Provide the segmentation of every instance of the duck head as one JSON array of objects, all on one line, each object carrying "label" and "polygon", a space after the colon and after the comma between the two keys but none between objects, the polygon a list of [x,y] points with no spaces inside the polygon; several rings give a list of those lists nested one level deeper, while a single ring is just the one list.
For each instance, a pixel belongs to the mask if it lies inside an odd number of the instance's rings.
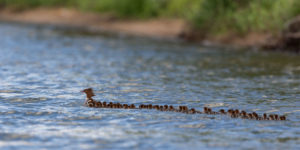
[{"label": "duck head", "polygon": [[85,93],[87,98],[87,99],[91,99],[94,95],[95,97],[95,95],[92,88],[88,88],[81,91],[81,92]]}]

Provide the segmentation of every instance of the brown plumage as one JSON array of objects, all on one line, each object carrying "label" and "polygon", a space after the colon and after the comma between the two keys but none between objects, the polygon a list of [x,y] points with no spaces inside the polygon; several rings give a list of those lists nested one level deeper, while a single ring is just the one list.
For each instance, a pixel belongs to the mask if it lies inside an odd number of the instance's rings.
[{"label": "brown plumage", "polygon": [[221,114],[225,114],[225,110],[224,109],[220,109],[219,111]]},{"label": "brown plumage", "polygon": [[212,114],[212,109],[211,108],[207,108],[208,114]]},{"label": "brown plumage", "polygon": [[96,102],[96,103],[95,107],[100,108],[102,107],[102,103],[100,102]]},{"label": "brown plumage", "polygon": [[131,104],[130,107],[130,109],[135,109],[135,105],[133,104]]},{"label": "brown plumage", "polygon": [[91,99],[94,95],[95,96],[94,92],[93,92],[92,88],[87,88],[89,89],[85,89],[82,91],[80,92],[84,92],[86,95],[87,99]]},{"label": "brown plumage", "polygon": [[259,117],[257,113],[255,112],[252,113],[252,114],[254,118],[254,119],[259,120]]},{"label": "brown plumage", "polygon": [[268,115],[264,113],[263,116],[263,120],[268,120],[270,119],[266,116]]},{"label": "brown plumage", "polygon": [[239,115],[240,113],[241,112],[237,109],[233,112],[235,112],[235,115]]},{"label": "brown plumage", "polygon": [[183,110],[182,106],[179,106],[179,111],[181,112]]},{"label": "brown plumage", "polygon": [[167,111],[168,109],[168,105],[164,105],[164,111]]},{"label": "brown plumage", "polygon": [[209,108],[205,107],[203,109],[205,114],[206,113],[207,114],[208,113],[208,109]]},{"label": "brown plumage", "polygon": [[159,110],[162,111],[164,110],[164,107],[163,106],[159,106]]},{"label": "brown plumage", "polygon": [[284,116],[280,116],[280,120],[286,120],[286,117]]},{"label": "brown plumage", "polygon": [[193,108],[191,108],[189,112],[191,114],[195,114],[196,112],[197,111]]},{"label": "brown plumage", "polygon": [[128,109],[128,105],[127,104],[123,104],[123,108]]},{"label": "brown plumage", "polygon": [[107,107],[107,103],[104,101],[103,103],[103,107],[106,108]]},{"label": "brown plumage", "polygon": [[169,111],[174,111],[174,107],[171,105],[170,104]]},{"label": "brown plumage", "polygon": [[139,104],[139,109],[143,109],[144,105],[142,103],[140,106]]},{"label": "brown plumage", "polygon": [[249,119],[253,119],[253,116],[250,112],[248,115]]},{"label": "brown plumage", "polygon": [[[234,109],[230,109],[226,112],[224,109],[220,109],[219,112],[212,111],[212,109],[207,107],[203,107],[204,113],[212,115],[221,114],[226,114],[226,113],[233,118],[235,118],[239,117],[245,119],[267,120],[286,120],[286,118],[284,115],[280,116],[276,114],[270,114],[269,116],[265,113],[261,116],[260,116],[255,112],[250,113],[246,113],[244,110],[240,111],[238,109],[232,110]],[[84,90],[80,92],[84,92],[86,94],[86,98],[85,105],[89,107],[102,108],[119,108],[130,109],[134,109],[137,107],[133,104],[124,104],[109,102],[107,105],[107,102],[98,102],[96,101],[91,97],[96,96],[91,88],[89,88]],[[203,112],[198,111],[194,108],[189,109],[187,106],[179,106],[179,109],[175,109],[172,105],[168,106],[169,105],[154,105],[150,104],[146,105],[143,104],[139,105],[140,110],[141,109],[156,109],[162,111],[169,111],[186,113],[190,114],[201,113]]]}]

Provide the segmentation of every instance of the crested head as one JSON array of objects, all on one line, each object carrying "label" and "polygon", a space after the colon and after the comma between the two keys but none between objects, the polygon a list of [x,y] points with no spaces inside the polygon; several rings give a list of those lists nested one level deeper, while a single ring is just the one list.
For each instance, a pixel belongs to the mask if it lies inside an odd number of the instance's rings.
[{"label": "crested head", "polygon": [[82,90],[84,91],[80,91],[85,93],[87,98],[90,99],[94,96],[95,96],[95,95],[92,88],[88,88],[86,89]]}]

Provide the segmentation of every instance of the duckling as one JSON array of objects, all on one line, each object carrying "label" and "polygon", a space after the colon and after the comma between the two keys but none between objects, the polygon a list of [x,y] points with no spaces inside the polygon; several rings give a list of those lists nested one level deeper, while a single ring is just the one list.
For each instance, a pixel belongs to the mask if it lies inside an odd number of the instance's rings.
[{"label": "duckling", "polygon": [[169,111],[174,111],[174,107],[171,105],[170,104]]},{"label": "duckling", "polygon": [[112,102],[108,102],[110,103],[106,106],[109,108],[113,108],[113,103]]},{"label": "duckling", "polygon": [[163,106],[159,106],[159,109],[160,111],[164,111],[164,107]]},{"label": "duckling", "polygon": [[208,114],[213,114],[212,111],[212,109],[211,108],[207,108]]},{"label": "duckling", "polygon": [[218,111],[222,114],[226,114],[224,109],[221,109]]},{"label": "duckling", "polygon": [[247,113],[244,111],[242,111],[241,114],[241,118],[244,119],[249,119]]},{"label": "duckling", "polygon": [[118,105],[114,103],[113,106],[113,108],[118,108]]},{"label": "duckling", "polygon": [[241,113],[241,117],[245,119],[246,119],[247,115],[246,111],[242,110]]},{"label": "duckling", "polygon": [[91,99],[87,101],[86,105],[89,107],[94,107],[95,105],[95,103],[93,99]]},{"label": "duckling", "polygon": [[183,110],[182,106],[179,106],[179,112],[182,112]]},{"label": "duckling", "polygon": [[185,110],[185,106],[181,106],[181,112],[184,112]]},{"label": "duckling", "polygon": [[253,119],[253,115],[250,113],[248,113],[248,117],[249,119]]},{"label": "duckling", "polygon": [[148,107],[148,109],[152,109],[152,104],[149,104]]},{"label": "duckling", "polygon": [[102,103],[100,102],[96,102],[95,108],[96,107],[97,108],[101,108],[102,107]]},{"label": "duckling", "polygon": [[233,113],[233,109],[230,109],[226,112],[230,115]]},{"label": "duckling", "polygon": [[275,120],[279,120],[279,118],[277,114],[274,115]]},{"label": "duckling", "polygon": [[119,103],[117,103],[117,108],[122,108],[122,105]]},{"label": "duckling", "polygon": [[263,120],[269,120],[269,118],[268,118],[266,113],[264,113],[263,116]]},{"label": "duckling", "polygon": [[196,112],[197,111],[193,108],[192,107],[189,111],[189,114],[195,114]]},{"label": "duckling", "polygon": [[148,105],[144,105],[144,109],[149,109]]},{"label": "duckling", "polygon": [[208,108],[206,107],[203,108],[204,112],[204,113],[208,114]]},{"label": "duckling", "polygon": [[236,118],[236,116],[235,111],[229,111],[229,113],[228,113],[230,117],[235,118]]},{"label": "duckling", "polygon": [[135,105],[133,104],[131,104],[130,107],[130,109],[135,109]]},{"label": "duckling", "polygon": [[164,105],[164,111],[168,111],[168,105]]},{"label": "duckling", "polygon": [[128,105],[127,104],[123,104],[123,107],[124,109],[128,109]]},{"label": "duckling", "polygon": [[252,113],[252,114],[254,118],[254,119],[259,120],[259,117],[257,113],[255,112]]},{"label": "duckling", "polygon": [[142,103],[140,106],[139,104],[139,109],[143,109],[144,105]]},{"label": "duckling", "polygon": [[239,116],[240,115],[240,111],[237,109],[233,112],[235,112],[235,115]]},{"label": "duckling", "polygon": [[180,112],[181,112],[185,113],[185,106],[180,106]]},{"label": "duckling", "polygon": [[281,117],[280,115],[280,120],[286,120],[286,117],[282,115]]},{"label": "duckling", "polygon": [[274,120],[274,115],[272,114],[269,115],[270,120]]},{"label": "duckling", "polygon": [[188,110],[189,110],[187,106],[183,106],[183,110],[186,112],[188,112]]}]

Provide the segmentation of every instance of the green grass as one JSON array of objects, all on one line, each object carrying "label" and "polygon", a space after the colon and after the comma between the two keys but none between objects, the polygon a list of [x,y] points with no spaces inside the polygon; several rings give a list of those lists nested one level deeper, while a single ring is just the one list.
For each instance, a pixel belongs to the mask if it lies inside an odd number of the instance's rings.
[{"label": "green grass", "polygon": [[194,25],[200,29],[206,29],[209,33],[220,34],[230,32],[234,32],[238,33],[243,34],[250,32],[270,32],[277,31],[282,29],[285,22],[292,18],[300,13],[300,0],[246,0],[242,1],[225,0],[207,0],[202,3],[198,13],[193,16]]},{"label": "green grass", "polygon": [[16,9],[26,9],[38,7],[43,6],[51,7],[56,6],[67,6],[73,3],[72,0],[0,0],[0,5],[3,6],[7,6]]},{"label": "green grass", "polygon": [[84,11],[90,11],[100,13],[109,13],[122,18],[128,18],[145,19],[157,17],[174,18],[181,18],[187,20],[195,29],[203,31],[204,34],[225,34],[230,33],[245,34],[249,32],[272,32],[281,30],[285,22],[300,13],[300,0],[0,0],[0,6],[18,9],[28,9],[38,7],[66,7],[75,8]]}]

